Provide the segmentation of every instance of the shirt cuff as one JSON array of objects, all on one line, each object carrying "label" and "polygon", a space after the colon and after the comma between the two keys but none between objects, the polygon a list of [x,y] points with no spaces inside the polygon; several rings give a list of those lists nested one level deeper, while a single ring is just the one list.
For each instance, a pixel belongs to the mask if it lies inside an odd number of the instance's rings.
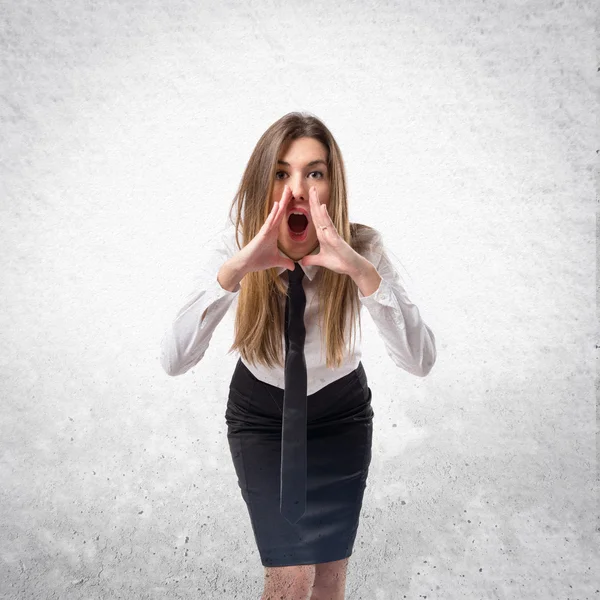
[{"label": "shirt cuff", "polygon": [[231,291],[224,289],[215,277],[214,281],[210,285],[206,290],[203,299],[203,305],[206,306],[206,314],[200,325],[200,330],[204,329],[205,325],[210,322],[209,315],[212,311],[217,310],[222,311],[224,306],[228,306],[232,302],[239,292],[241,288],[239,282],[236,286],[233,291]]},{"label": "shirt cuff", "polygon": [[382,277],[379,286],[375,292],[368,296],[364,296],[358,288],[358,296],[362,304],[368,308],[373,308],[382,305],[395,309],[399,309],[399,306],[393,290],[391,284]]}]

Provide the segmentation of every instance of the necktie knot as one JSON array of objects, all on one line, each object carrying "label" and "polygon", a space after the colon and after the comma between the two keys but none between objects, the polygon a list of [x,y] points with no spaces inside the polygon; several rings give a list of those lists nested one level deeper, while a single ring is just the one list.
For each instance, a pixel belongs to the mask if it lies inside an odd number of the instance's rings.
[{"label": "necktie knot", "polygon": [[299,263],[295,263],[295,270],[288,270],[288,278],[290,285],[300,284],[305,274],[301,267]]}]

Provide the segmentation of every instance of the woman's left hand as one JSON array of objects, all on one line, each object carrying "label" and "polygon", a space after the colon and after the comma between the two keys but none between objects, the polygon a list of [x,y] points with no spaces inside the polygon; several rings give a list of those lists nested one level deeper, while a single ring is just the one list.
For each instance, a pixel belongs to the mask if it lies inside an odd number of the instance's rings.
[{"label": "woman's left hand", "polygon": [[[309,202],[310,212],[320,245],[320,250],[318,254],[308,254],[299,261],[301,266],[316,265],[327,268],[335,272],[352,276],[360,270],[365,259],[340,237],[328,213],[326,205],[319,202],[318,195],[316,188],[312,187],[309,192]],[[321,229],[322,224],[327,229]]]}]

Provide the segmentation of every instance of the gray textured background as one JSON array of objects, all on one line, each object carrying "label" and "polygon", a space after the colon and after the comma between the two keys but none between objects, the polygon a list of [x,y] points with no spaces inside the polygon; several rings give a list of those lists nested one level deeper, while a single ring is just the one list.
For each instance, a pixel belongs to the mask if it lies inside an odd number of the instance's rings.
[{"label": "gray textured background", "polygon": [[364,309],[363,358],[375,409],[373,461],[347,585],[348,600],[590,599],[599,597],[592,566],[598,558],[595,422],[595,255],[596,59],[593,2],[517,2],[451,1],[288,3],[263,0],[246,3],[24,0],[0,5],[1,49],[0,147],[1,383],[3,413],[0,425],[0,599],[259,598],[264,574],[227,447],[224,412],[235,356],[226,354],[234,334],[231,311],[218,328],[204,360],[184,376],[168,378],[158,362],[161,333],[186,295],[206,239],[221,227],[252,148],[268,125],[290,110],[308,110],[324,120],[342,147],[349,178],[351,219],[375,226],[400,262],[408,291],[436,335],[439,360],[425,380],[396,369]]}]

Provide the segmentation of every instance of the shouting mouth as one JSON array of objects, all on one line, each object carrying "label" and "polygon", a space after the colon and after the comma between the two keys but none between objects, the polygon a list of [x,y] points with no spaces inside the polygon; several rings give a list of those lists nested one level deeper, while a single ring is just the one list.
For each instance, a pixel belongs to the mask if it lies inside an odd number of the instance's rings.
[{"label": "shouting mouth", "polygon": [[291,213],[288,218],[288,229],[290,237],[293,241],[301,242],[306,239],[308,231],[308,218],[303,214],[297,214]]}]

